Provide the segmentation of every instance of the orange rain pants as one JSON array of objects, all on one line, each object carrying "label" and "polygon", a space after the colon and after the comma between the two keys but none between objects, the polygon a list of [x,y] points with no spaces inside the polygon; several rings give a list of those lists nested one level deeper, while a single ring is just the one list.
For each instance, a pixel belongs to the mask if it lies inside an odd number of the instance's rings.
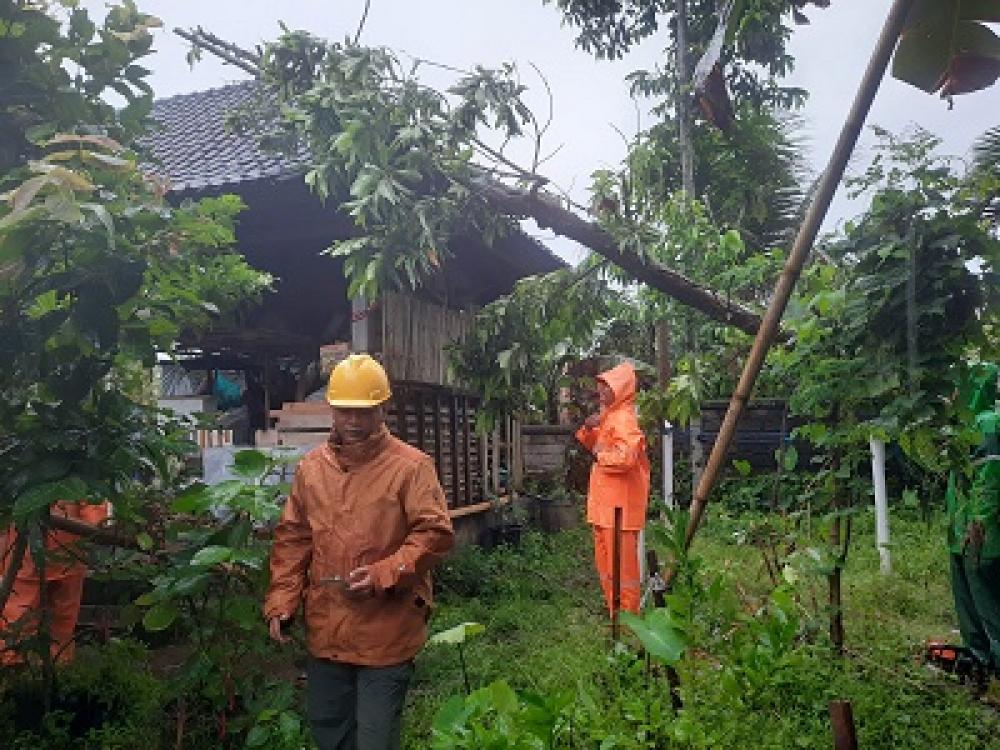
[{"label": "orange rain pants", "polygon": [[[72,660],[75,650],[74,633],[79,616],[83,587],[87,570],[76,544],[78,537],[66,532],[52,531],[47,535],[46,548],[51,554],[47,555],[45,573],[45,602],[42,601],[41,579],[31,556],[27,553],[16,576],[13,588],[0,617],[0,633],[6,633],[8,639],[0,642],[0,646],[25,640],[37,632],[44,611],[49,616],[50,651],[54,659],[64,663]],[[52,513],[95,525],[107,518],[108,508],[106,503],[94,504],[59,502],[52,508]],[[23,657],[15,650],[5,649],[0,652],[0,664],[9,665],[23,662]],[[8,556],[15,543],[16,535],[12,527],[6,533],[6,547]]]},{"label": "orange rain pants", "polygon": [[626,362],[598,376],[614,393],[613,403],[602,410],[598,427],[581,427],[576,436],[581,444],[593,453],[595,461],[591,471],[587,505],[587,519],[593,528],[595,547],[595,560],[608,608],[612,612],[613,534],[615,509],[622,508],[621,583],[622,609],[638,613],[640,600],[640,569],[638,536],[645,524],[650,482],[650,470],[644,435],[639,426],[635,406],[637,380],[634,368]]},{"label": "orange rain pants", "polygon": [[[620,551],[621,559],[620,570],[621,576],[620,609],[639,614],[641,597],[639,531],[622,531],[621,536],[621,546]],[[614,568],[613,545],[613,528],[594,526],[593,531],[596,567],[599,573],[601,586],[609,613],[613,615],[613,572]]]}]

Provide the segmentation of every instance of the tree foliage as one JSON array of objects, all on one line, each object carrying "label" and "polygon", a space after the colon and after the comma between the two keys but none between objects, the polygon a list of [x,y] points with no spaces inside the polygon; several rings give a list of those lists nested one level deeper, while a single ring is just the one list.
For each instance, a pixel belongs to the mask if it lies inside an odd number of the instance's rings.
[{"label": "tree foliage", "polygon": [[893,60],[892,72],[895,77],[929,93],[939,93],[944,98],[973,92],[992,86],[1000,76],[1000,38],[987,24],[1000,22],[1000,6],[990,0],[916,0],[911,8]]},{"label": "tree foliage", "polygon": [[[13,73],[2,80],[5,94],[0,105],[3,139],[0,184],[6,202],[0,209],[0,453],[4,458],[0,471],[0,521],[44,519],[52,502],[59,499],[120,497],[130,480],[167,470],[167,457],[180,448],[153,412],[121,389],[112,374],[129,363],[154,364],[156,352],[171,351],[179,332],[208,325],[266,289],[269,279],[226,250],[234,241],[235,217],[243,204],[230,196],[172,207],[163,200],[164,187],[141,168],[135,146],[151,104],[151,92],[136,61],[150,51],[149,29],[159,23],[129,3],[113,6],[100,26],[75,4],[7,2],[0,17],[5,35],[1,62]],[[127,104],[118,110],[106,103],[110,91],[124,96]]]},{"label": "tree foliage", "polygon": [[[520,98],[524,90],[511,64],[494,71],[481,68],[460,76],[446,94],[424,85],[418,77],[419,62],[407,67],[393,50],[320,40],[304,32],[286,31],[277,42],[267,47],[262,61],[263,94],[260,102],[235,123],[239,126],[249,118],[259,123],[261,110],[275,127],[263,142],[288,150],[307,149],[313,163],[305,180],[319,198],[337,200],[337,209],[351,215],[359,231],[356,237],[335,242],[327,252],[345,258],[345,270],[350,281],[349,295],[375,295],[380,288],[414,288],[440,268],[449,253],[449,239],[459,232],[477,232],[493,238],[510,229],[509,219],[486,209],[473,184],[486,172],[473,164],[474,155],[493,151],[480,137],[482,131],[492,132],[503,140],[520,137],[535,119]],[[269,99],[275,93],[278,107]]]},{"label": "tree foliage", "polygon": [[[754,106],[796,106],[803,102],[806,94],[803,90],[782,85],[779,80],[791,72],[794,62],[786,47],[795,23],[809,22],[803,11],[809,5],[826,7],[829,0],[736,0],[727,19],[720,16],[720,4],[712,0],[689,0],[687,8],[690,70],[694,61],[706,51],[720,23],[727,20],[725,44],[720,59],[728,88],[737,105],[748,103]],[[630,0],[626,2],[579,0],[544,0],[558,5],[566,22],[579,28],[577,44],[598,56],[613,59],[622,57],[638,43],[664,29],[670,30],[671,40],[664,63],[652,71],[639,71],[632,76],[633,88],[645,94],[664,94],[674,101],[677,78],[674,71],[676,57],[676,0]]]},{"label": "tree foliage", "polygon": [[590,269],[576,272],[566,270],[520,280],[511,293],[487,305],[476,314],[474,328],[466,338],[454,346],[451,353],[452,366],[457,377],[481,396],[477,427],[481,430],[490,429],[502,416],[511,415],[530,421],[556,421],[558,388],[563,379],[566,365],[589,350],[596,330],[611,315],[613,294],[604,280]]},{"label": "tree foliage", "polygon": [[961,432],[965,420],[952,396],[967,361],[988,354],[986,333],[996,288],[994,268],[1000,259],[1000,243],[980,218],[979,205],[964,175],[956,174],[950,163],[934,154],[940,140],[921,130],[906,138],[877,129],[882,142],[870,166],[852,182],[855,190],[871,193],[871,206],[859,220],[848,225],[843,237],[825,248],[830,262],[816,262],[790,307],[787,321],[795,331],[794,346],[773,356],[792,388],[792,410],[812,420],[803,431],[817,447],[864,452],[869,435],[898,440],[909,456],[928,471],[939,474],[966,461],[970,436]]}]

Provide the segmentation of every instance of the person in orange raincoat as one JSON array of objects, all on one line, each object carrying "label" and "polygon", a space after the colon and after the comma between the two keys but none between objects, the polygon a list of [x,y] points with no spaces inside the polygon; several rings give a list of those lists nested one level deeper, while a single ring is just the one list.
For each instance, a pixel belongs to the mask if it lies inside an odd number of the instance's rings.
[{"label": "person in orange raincoat", "polygon": [[329,441],[306,454],[298,465],[291,491],[275,533],[270,559],[270,582],[263,608],[272,640],[286,642],[283,627],[303,604],[307,646],[307,714],[319,750],[399,750],[401,717],[415,656],[425,642],[432,603],[431,568],[447,554],[453,543],[453,528],[432,458],[388,433],[383,405],[392,395],[384,369],[368,355],[351,355],[333,368],[327,390],[327,401],[332,406],[333,426]]},{"label": "person in orange raincoat", "polygon": [[639,613],[641,595],[639,535],[645,523],[650,483],[650,468],[645,437],[639,426],[635,404],[637,385],[636,373],[631,364],[625,363],[597,376],[597,389],[601,407],[599,413],[589,416],[575,436],[594,456],[595,462],[591,470],[587,506],[587,519],[593,530],[596,564],[608,610],[613,613],[612,587],[613,559],[613,537],[615,509],[622,508],[621,571],[621,608],[634,613]]},{"label": "person in orange raincoat", "polygon": [[[7,665],[23,663],[23,655],[11,648],[3,648],[31,637],[37,632],[43,610],[49,610],[50,653],[57,662],[66,663],[72,660],[75,652],[74,634],[80,611],[83,586],[87,571],[84,555],[78,544],[79,536],[63,531],[49,531],[46,536],[45,587],[46,601],[42,602],[39,572],[29,552],[26,553],[0,619],[0,643],[0,663]],[[93,525],[100,525],[108,516],[108,503],[92,504],[60,501],[52,507],[51,513]],[[0,546],[0,558],[5,568],[16,537],[15,529],[11,527],[7,531]]]}]

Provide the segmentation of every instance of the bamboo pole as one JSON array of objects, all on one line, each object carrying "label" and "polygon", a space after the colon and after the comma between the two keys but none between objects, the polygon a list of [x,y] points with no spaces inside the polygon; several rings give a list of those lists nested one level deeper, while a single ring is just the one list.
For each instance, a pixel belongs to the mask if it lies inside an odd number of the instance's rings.
[{"label": "bamboo pole", "polygon": [[[754,342],[694,496],[684,543],[689,547],[703,517],[709,495],[724,464],[726,455],[734,437],[738,421],[749,399],[767,353],[779,330],[779,325],[796,282],[803,268],[854,149],[914,0],[894,0],[857,92],[856,96],[825,170],[819,182],[811,205],[800,228]],[[672,568],[668,573],[668,581],[675,575]]]}]

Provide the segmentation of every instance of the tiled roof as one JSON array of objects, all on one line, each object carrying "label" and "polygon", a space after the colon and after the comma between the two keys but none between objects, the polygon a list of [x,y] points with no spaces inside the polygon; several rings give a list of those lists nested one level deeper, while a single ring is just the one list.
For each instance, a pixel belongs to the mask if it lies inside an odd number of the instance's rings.
[{"label": "tiled roof", "polygon": [[[253,135],[240,135],[227,131],[226,122],[229,115],[253,100],[258,83],[252,80],[154,101],[152,117],[157,124],[143,141],[155,160],[150,170],[167,180],[170,192],[177,194],[196,194],[234,188],[241,184],[292,177],[305,171],[309,159],[305,153],[295,160],[261,149]],[[518,229],[497,243],[509,253],[519,249],[525,254],[520,261],[524,273],[543,273],[567,265],[546,246]]]},{"label": "tiled roof", "polygon": [[171,191],[176,193],[232,186],[261,179],[286,177],[303,171],[302,166],[287,158],[261,149],[253,136],[236,134],[227,131],[226,120],[229,114],[251,101],[257,85],[255,81],[247,81],[198,92],[158,100],[153,104],[152,117],[157,124],[144,142],[158,163],[153,165],[153,170],[169,181]]}]

